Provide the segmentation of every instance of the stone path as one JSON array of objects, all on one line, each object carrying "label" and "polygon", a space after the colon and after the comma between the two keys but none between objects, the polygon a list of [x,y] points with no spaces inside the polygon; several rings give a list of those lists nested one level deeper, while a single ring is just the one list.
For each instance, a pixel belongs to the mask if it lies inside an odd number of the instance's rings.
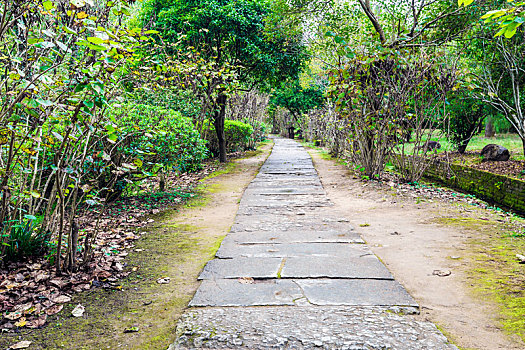
[{"label": "stone path", "polygon": [[455,349],[432,323],[417,321],[412,314],[418,313],[418,305],[365,244],[360,236],[341,213],[336,213],[326,195],[309,155],[302,146],[292,140],[276,139],[272,153],[244,194],[231,232],[224,240],[214,259],[207,264],[199,277],[202,283],[190,304],[192,308],[181,318],[177,330],[177,340],[169,349],[215,348],[242,349],[307,349],[311,348],[346,349]]}]

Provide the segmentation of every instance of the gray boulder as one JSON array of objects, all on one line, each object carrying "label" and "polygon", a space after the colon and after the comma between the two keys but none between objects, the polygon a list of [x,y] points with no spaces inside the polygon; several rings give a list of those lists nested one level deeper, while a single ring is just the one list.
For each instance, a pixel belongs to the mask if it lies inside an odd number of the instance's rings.
[{"label": "gray boulder", "polygon": [[487,144],[482,150],[480,154],[484,159],[482,160],[487,161],[508,161],[510,157],[510,153],[509,150],[502,146],[494,144]]}]

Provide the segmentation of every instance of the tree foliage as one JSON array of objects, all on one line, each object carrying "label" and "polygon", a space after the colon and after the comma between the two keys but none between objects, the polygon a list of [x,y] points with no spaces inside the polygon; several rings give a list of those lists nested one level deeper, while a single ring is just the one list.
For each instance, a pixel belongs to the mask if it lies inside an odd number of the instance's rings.
[{"label": "tree foliage", "polygon": [[297,76],[304,60],[304,48],[298,38],[288,37],[286,33],[273,30],[270,36],[266,31],[265,20],[271,12],[270,2],[264,1],[242,0],[238,1],[224,0],[203,1],[199,0],[186,1],[178,0],[168,3],[158,0],[153,0],[148,3],[144,18],[156,18],[152,27],[162,32],[164,40],[175,44],[170,53],[180,51],[184,53],[193,51],[207,63],[211,62],[216,73],[212,79],[207,79],[204,89],[209,113],[214,123],[220,150],[220,161],[226,161],[226,142],[224,132],[225,113],[228,96],[239,89],[239,83],[249,90],[255,87],[266,88],[290,77]]},{"label": "tree foliage", "polygon": [[325,102],[323,94],[324,94],[324,87],[319,85],[313,85],[303,88],[298,80],[291,83],[282,85],[273,91],[270,97],[270,102],[271,106],[284,108],[290,112],[295,119],[312,109],[322,106]]}]

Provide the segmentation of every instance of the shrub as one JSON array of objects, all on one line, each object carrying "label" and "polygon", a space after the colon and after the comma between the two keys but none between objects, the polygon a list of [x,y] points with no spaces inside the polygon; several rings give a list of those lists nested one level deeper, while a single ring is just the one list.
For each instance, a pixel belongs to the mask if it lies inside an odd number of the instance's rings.
[{"label": "shrub", "polygon": [[94,187],[102,191],[99,195],[111,201],[117,199],[129,182],[136,181],[155,174],[162,168],[181,172],[190,172],[199,170],[202,166],[202,161],[209,156],[204,141],[194,127],[191,119],[184,117],[177,111],[139,104],[112,105],[108,112],[108,116],[115,124],[105,125],[110,137],[100,139],[95,150],[86,163],[86,167]]},{"label": "shrub", "polygon": [[[226,119],[225,122],[225,129],[226,147],[228,152],[243,151],[249,148],[250,139],[254,133],[254,129],[251,125],[238,121],[230,120]],[[209,150],[215,155],[219,153],[218,142],[214,125],[207,119],[203,128],[203,132],[206,136]]]},{"label": "shrub", "polygon": [[50,235],[42,231],[38,232],[34,229],[33,221],[35,218],[33,217],[22,222],[15,221],[5,223],[6,231],[2,236],[6,237],[2,260],[9,261],[17,261],[23,258],[41,255],[48,249]]},{"label": "shrub", "polygon": [[137,133],[137,136],[132,138],[132,142],[123,150],[124,153],[136,156],[142,160],[152,163],[160,164],[166,167],[175,169],[180,172],[190,172],[202,169],[202,162],[208,155],[204,141],[195,128],[191,119],[183,116],[178,111],[140,104],[135,105],[127,104],[112,108],[111,113],[117,118],[117,126],[122,129],[122,133],[126,135]]}]

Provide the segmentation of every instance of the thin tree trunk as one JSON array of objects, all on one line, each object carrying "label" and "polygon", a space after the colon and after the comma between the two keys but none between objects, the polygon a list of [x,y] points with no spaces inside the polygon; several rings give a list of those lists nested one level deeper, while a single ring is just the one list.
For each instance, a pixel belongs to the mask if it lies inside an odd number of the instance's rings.
[{"label": "thin tree trunk", "polygon": [[485,133],[485,137],[488,138],[493,137],[495,136],[495,132],[492,117],[490,116],[488,116],[486,120]]},{"label": "thin tree trunk", "polygon": [[219,161],[222,163],[226,162],[227,159],[226,154],[226,141],[224,129],[225,117],[227,97],[226,95],[221,93],[217,98],[217,102],[219,109],[215,112],[214,123],[215,128],[217,136],[219,149]]}]

